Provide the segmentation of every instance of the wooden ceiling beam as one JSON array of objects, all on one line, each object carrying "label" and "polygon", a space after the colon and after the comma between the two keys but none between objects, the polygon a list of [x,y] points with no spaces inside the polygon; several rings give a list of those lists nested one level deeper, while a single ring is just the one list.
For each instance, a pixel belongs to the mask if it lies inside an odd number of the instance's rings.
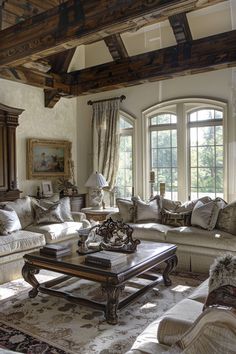
[{"label": "wooden ceiling beam", "polygon": [[62,96],[59,94],[57,90],[50,90],[44,89],[44,95],[45,103],[45,107],[49,108],[53,108],[58,101],[59,101]]},{"label": "wooden ceiling beam", "polygon": [[176,41],[178,44],[190,41],[192,41],[192,36],[188,21],[186,14],[187,13],[181,13],[179,14],[173,15],[169,17],[169,21],[176,39]]},{"label": "wooden ceiling beam", "polygon": [[127,58],[117,62],[112,62],[67,74],[67,78],[72,86],[72,94],[76,96],[121,88],[148,82],[157,81],[174,78],[179,76],[195,74],[230,67],[236,66],[236,30],[180,44],[170,47]]},{"label": "wooden ceiling beam", "polygon": [[74,54],[76,50],[76,48],[72,48],[72,49],[67,50],[59,53],[55,55],[50,56],[46,58],[47,60],[50,64],[52,68],[51,71],[55,73],[66,73],[68,69]]},{"label": "wooden ceiling beam", "polygon": [[129,56],[120,34],[114,34],[104,39],[105,43],[109,50],[111,55],[115,61],[127,58]]},{"label": "wooden ceiling beam", "polygon": [[203,7],[215,4],[227,0],[204,0],[199,2],[199,0],[167,0],[133,0],[118,2],[115,0],[82,0],[78,1],[74,0],[70,0],[57,7],[49,10],[24,21],[14,26],[8,28],[0,32],[0,66],[18,66],[23,64],[28,61],[34,61],[39,59],[80,45],[97,41],[113,34],[120,33],[138,28],[144,20],[151,23],[163,20],[171,16],[179,13],[191,11]]},{"label": "wooden ceiling beam", "polygon": [[45,89],[53,90],[57,90],[57,92],[64,96],[71,97],[71,90],[70,85],[67,84],[64,77],[56,74],[51,74],[35,71],[22,67],[13,68],[7,67],[3,67],[5,68],[0,68],[0,78],[1,78],[21,83],[26,84]]}]

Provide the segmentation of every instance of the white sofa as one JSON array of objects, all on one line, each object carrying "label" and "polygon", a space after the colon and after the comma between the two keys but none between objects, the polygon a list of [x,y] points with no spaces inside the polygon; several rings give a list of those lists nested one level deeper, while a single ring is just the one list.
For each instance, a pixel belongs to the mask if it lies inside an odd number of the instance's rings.
[{"label": "white sofa", "polygon": [[125,354],[159,354],[166,353],[175,354],[179,353],[186,354],[236,354],[236,299],[235,295],[236,283],[236,257],[231,255],[226,255],[215,260],[213,265],[210,270],[210,278],[205,281],[198,287],[194,291],[188,298],[181,301],[146,327],[146,328],[136,339],[130,350]]},{"label": "white sofa", "polygon": [[[202,229],[202,227],[190,225],[186,226],[174,226],[163,224],[160,215],[159,199],[157,198],[148,203],[140,202],[134,202],[126,200],[118,199],[117,204],[120,212],[107,215],[114,220],[122,220],[130,225],[134,230],[133,237],[142,240],[148,240],[162,242],[172,243],[177,245],[178,265],[176,269],[191,272],[198,272],[207,273],[211,265],[216,257],[229,252],[236,255],[236,234],[224,231],[225,230],[231,230],[232,228],[226,226],[227,221],[223,213],[219,215],[218,220],[216,220],[216,227],[211,230]],[[170,210],[174,209],[174,213],[185,210],[190,210],[190,218],[191,216],[191,209],[196,205],[196,201],[185,203],[183,204],[172,202],[168,200],[163,200],[163,207]],[[231,222],[236,231],[236,202],[224,206],[223,211],[227,208],[230,212],[230,216]],[[218,221],[221,216],[221,222]]]},{"label": "white sofa", "polygon": [[[89,222],[86,218],[85,214],[78,212],[71,212],[67,210],[70,214],[69,217],[64,217],[65,222],[53,223],[41,223],[37,224],[35,221],[35,215],[33,205],[35,201],[34,198],[26,197],[9,202],[1,202],[0,207],[5,207],[15,210],[20,222],[21,227],[17,230],[6,235],[0,235],[0,284],[21,277],[21,270],[24,262],[23,257],[24,253],[32,252],[47,244],[65,242],[68,240],[73,241],[77,243],[78,239],[77,229],[84,228],[91,226]],[[62,204],[68,208],[69,202],[69,198],[65,198]],[[52,201],[46,201],[51,205]]]}]

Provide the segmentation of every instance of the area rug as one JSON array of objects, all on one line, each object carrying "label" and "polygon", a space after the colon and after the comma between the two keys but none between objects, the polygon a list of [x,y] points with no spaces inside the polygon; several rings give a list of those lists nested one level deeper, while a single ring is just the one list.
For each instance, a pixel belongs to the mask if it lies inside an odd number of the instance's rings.
[{"label": "area rug", "polygon": [[[204,278],[185,274],[176,274],[172,276],[172,287],[166,287],[161,283],[156,287],[119,312],[119,321],[117,325],[110,325],[106,323],[103,312],[68,302],[64,299],[42,294],[33,299],[28,298],[28,284],[21,280],[0,286],[0,294],[5,292],[13,295],[0,301],[0,319],[1,323],[0,336],[0,346],[27,354],[62,354],[66,353],[77,354],[123,354],[129,350],[138,335],[142,332],[145,327],[175,304],[190,294],[194,287],[198,285]],[[71,279],[62,286],[75,295],[85,296],[97,301],[105,301],[104,295],[98,284],[82,280]],[[126,286],[123,297],[134,291],[134,287],[138,288],[146,281],[138,278],[133,280],[131,286]]]}]

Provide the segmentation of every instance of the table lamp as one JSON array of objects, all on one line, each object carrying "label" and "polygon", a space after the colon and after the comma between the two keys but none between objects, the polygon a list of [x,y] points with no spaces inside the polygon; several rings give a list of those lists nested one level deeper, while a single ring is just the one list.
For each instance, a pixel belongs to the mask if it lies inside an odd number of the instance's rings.
[{"label": "table lamp", "polygon": [[104,197],[103,187],[109,186],[104,176],[101,174],[97,172],[91,174],[86,183],[85,186],[91,188],[90,199],[90,201],[92,209],[99,210],[103,208],[102,203],[103,205],[103,195]]}]

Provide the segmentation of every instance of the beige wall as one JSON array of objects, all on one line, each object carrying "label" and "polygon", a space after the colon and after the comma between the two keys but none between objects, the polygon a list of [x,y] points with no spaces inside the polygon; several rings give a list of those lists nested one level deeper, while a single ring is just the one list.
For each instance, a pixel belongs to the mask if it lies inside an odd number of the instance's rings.
[{"label": "beige wall", "polygon": [[80,184],[83,186],[92,170],[92,153],[91,124],[92,108],[86,104],[88,100],[96,100],[114,97],[124,94],[127,98],[121,104],[121,109],[134,116],[137,120],[137,147],[136,151],[137,161],[137,169],[136,173],[137,179],[137,193],[143,195],[142,174],[142,127],[141,123],[142,117],[142,111],[153,105],[161,101],[184,97],[205,97],[228,101],[228,136],[229,178],[229,191],[228,200],[232,200],[236,198],[236,184],[234,180],[236,173],[234,166],[236,159],[236,143],[235,120],[236,118],[232,112],[232,99],[234,99],[232,94],[233,80],[232,82],[233,72],[232,68],[213,72],[189,76],[185,76],[160,82],[143,84],[136,86],[93,95],[78,97],[78,138],[83,150],[83,157],[79,152],[78,172]]},{"label": "beige wall", "polygon": [[43,90],[26,85],[24,85],[0,79],[0,102],[6,105],[23,109],[25,110],[21,115],[19,121],[19,125],[17,128],[17,151],[18,173],[18,178],[19,188],[23,191],[22,195],[35,194],[37,185],[40,185],[40,181],[26,179],[26,138],[58,139],[72,141],[72,158],[77,166],[77,109],[77,99],[61,99],[53,109],[45,108],[44,105],[44,97]]}]

